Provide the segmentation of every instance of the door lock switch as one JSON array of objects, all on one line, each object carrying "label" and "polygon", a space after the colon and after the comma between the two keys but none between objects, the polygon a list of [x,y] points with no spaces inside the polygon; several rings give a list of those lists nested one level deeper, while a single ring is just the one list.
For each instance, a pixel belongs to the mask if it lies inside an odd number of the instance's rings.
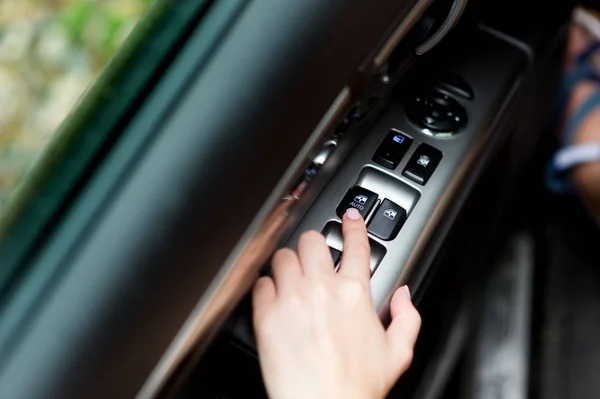
[{"label": "door lock switch", "polygon": [[421,185],[425,185],[442,159],[442,152],[426,144],[421,144],[416,150],[403,171],[403,175]]}]

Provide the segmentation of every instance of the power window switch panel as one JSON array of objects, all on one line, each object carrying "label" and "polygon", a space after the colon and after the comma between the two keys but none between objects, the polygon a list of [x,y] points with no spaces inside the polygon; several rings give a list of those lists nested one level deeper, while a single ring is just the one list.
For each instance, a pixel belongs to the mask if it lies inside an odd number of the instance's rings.
[{"label": "power window switch panel", "polygon": [[378,195],[375,193],[359,186],[355,186],[348,191],[337,208],[337,212],[338,217],[342,218],[347,209],[352,207],[357,209],[363,218],[365,219],[377,201]]},{"label": "power window switch panel", "polygon": [[407,164],[403,172],[403,175],[416,182],[421,185],[425,185],[442,159],[442,152],[427,144],[421,144],[416,150]]},{"label": "power window switch panel", "polygon": [[374,214],[369,224],[368,229],[369,232],[380,239],[388,241],[394,239],[397,235],[405,221],[407,217],[406,210],[398,205],[387,199],[385,199]]}]

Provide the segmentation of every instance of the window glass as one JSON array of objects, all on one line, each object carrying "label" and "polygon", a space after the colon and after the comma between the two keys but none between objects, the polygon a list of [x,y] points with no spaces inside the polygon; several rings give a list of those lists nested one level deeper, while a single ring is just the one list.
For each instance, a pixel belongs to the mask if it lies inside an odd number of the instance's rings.
[{"label": "window glass", "polygon": [[0,218],[10,196],[55,134],[57,130],[81,96],[106,65],[137,22],[154,0],[0,0]]}]

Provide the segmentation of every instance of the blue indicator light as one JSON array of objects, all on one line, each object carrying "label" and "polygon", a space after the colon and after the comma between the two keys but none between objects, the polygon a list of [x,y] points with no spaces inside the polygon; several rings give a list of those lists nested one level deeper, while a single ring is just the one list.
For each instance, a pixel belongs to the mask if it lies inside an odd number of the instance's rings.
[{"label": "blue indicator light", "polygon": [[401,135],[396,135],[393,137],[393,141],[399,144],[402,144],[404,142],[405,138]]}]

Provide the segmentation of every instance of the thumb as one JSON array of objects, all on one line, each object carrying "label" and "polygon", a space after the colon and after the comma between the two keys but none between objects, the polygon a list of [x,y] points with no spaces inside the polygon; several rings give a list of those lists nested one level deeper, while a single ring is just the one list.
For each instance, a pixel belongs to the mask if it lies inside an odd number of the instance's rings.
[{"label": "thumb", "polygon": [[389,356],[388,365],[388,383],[391,387],[397,380],[409,367],[412,361],[414,348],[421,325],[421,319],[418,312],[412,303],[409,290],[407,286],[402,286],[396,290],[391,300],[390,309],[392,320],[387,330],[386,335]]}]

